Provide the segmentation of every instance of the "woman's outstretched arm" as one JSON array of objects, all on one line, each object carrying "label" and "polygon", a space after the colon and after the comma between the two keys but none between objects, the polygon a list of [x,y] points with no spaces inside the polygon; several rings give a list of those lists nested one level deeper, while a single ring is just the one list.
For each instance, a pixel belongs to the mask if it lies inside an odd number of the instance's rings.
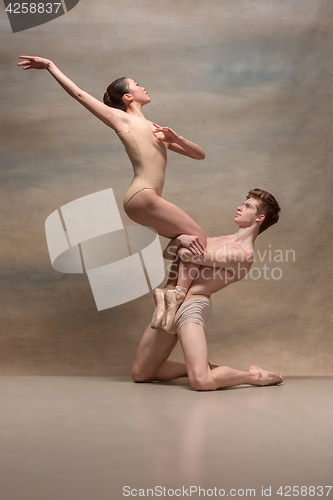
[{"label": "woman's outstretched arm", "polygon": [[18,56],[25,61],[18,63],[18,66],[22,66],[24,70],[31,69],[46,69],[71,97],[75,98],[79,102],[104,123],[118,132],[124,132],[130,123],[130,119],[124,111],[114,108],[109,107],[78,87],[76,84],[63,74],[55,64],[50,60],[44,58],[32,56]]}]

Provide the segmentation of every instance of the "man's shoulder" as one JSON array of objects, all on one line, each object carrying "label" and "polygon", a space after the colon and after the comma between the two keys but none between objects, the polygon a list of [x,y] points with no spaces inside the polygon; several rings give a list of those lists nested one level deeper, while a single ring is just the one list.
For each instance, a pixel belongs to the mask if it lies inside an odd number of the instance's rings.
[{"label": "man's shoulder", "polygon": [[231,254],[235,257],[236,255],[241,261],[245,260],[251,262],[254,257],[254,247],[246,247],[231,240],[233,235],[226,235],[228,236],[223,236],[208,238],[207,243],[207,250],[213,251],[213,252],[218,254],[222,253],[225,255]]},{"label": "man's shoulder", "polygon": [[223,236],[207,237],[207,248],[213,247],[215,248],[222,247],[229,243],[230,241],[231,235],[221,235]]}]

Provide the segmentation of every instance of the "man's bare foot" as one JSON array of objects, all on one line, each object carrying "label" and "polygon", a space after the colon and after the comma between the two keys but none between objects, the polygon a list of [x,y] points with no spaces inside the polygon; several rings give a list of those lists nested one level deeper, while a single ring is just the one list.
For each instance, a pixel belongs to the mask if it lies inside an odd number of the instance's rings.
[{"label": "man's bare foot", "polygon": [[277,374],[277,373],[264,370],[257,366],[253,365],[249,367],[249,372],[258,376],[257,384],[256,382],[254,385],[261,386],[274,385],[279,384],[283,382],[283,378],[282,375]]}]

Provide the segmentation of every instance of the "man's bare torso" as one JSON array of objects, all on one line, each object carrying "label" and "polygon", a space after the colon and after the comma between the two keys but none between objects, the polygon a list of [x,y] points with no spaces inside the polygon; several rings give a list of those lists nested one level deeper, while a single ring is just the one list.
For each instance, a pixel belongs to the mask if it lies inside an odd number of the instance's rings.
[{"label": "man's bare torso", "polygon": [[187,295],[201,294],[210,296],[211,294],[221,290],[227,286],[245,277],[253,262],[253,252],[243,248],[242,246],[231,241],[231,235],[226,236],[214,237],[207,237],[207,250],[218,252],[221,252],[221,259],[222,261],[222,256],[233,250],[242,251],[244,258],[243,262],[230,262],[226,265],[221,263],[222,268],[217,265],[213,267],[209,267],[202,265],[199,269],[199,276],[193,281]]}]

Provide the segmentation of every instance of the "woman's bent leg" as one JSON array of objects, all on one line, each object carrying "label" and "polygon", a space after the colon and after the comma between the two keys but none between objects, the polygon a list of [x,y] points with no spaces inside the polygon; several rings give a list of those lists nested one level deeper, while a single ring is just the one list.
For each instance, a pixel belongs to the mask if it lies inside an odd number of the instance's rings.
[{"label": "woman's bent leg", "polygon": [[195,221],[187,214],[175,205],[163,199],[152,189],[143,189],[134,195],[128,202],[125,208],[126,214],[135,222],[142,225],[154,228],[160,235],[171,239],[183,234],[189,234],[198,236],[203,246],[206,247],[207,243],[207,238],[205,233]]},{"label": "woman's bent leg", "polygon": [[180,262],[178,276],[178,280],[177,284],[184,288],[188,290],[190,287],[193,281],[198,278],[200,273],[199,272],[200,265],[190,262],[185,262],[181,260]]},{"label": "woman's bent leg", "polygon": [[[134,195],[128,202],[125,208],[127,215],[134,221],[142,225],[154,228],[159,234],[172,239],[182,234],[196,235],[205,248],[207,244],[207,238],[205,233],[196,222],[181,209],[157,195],[155,191],[151,189],[143,189]],[[183,267],[183,271],[182,276],[178,276],[177,282],[178,290],[173,293],[169,292],[168,303],[167,320],[164,327],[167,332],[172,326],[174,316],[179,306],[183,300],[193,280],[187,272],[191,268],[191,273],[198,272],[200,265],[192,264],[188,267]],[[159,321],[152,324],[155,328],[161,325]],[[155,318],[160,317],[156,310]]]},{"label": "woman's bent leg", "polygon": [[169,267],[169,272],[167,280],[167,282],[164,288],[167,289],[167,288],[172,289],[176,287],[178,282],[179,276],[179,274],[180,258],[177,256],[174,261],[170,262]]}]

